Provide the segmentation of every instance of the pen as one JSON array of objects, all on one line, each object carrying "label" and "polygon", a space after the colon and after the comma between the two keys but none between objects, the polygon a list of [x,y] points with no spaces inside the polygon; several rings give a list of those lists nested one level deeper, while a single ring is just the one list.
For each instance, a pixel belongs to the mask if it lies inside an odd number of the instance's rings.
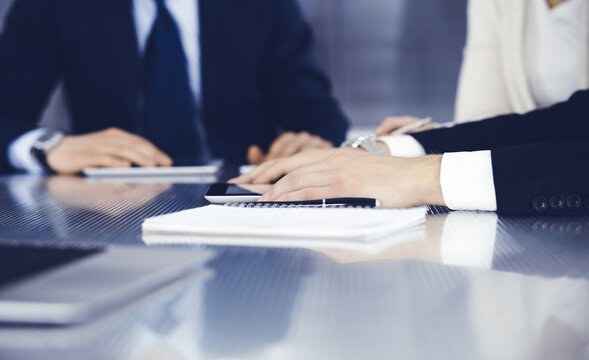
[{"label": "pen", "polygon": [[404,134],[410,131],[418,128],[424,125],[428,124],[432,122],[432,118],[431,117],[427,117],[427,118],[422,119],[404,126],[392,132],[391,131],[391,135],[397,135]]},{"label": "pen", "polygon": [[369,207],[376,208],[380,207],[380,201],[372,198],[330,198],[332,199],[310,200],[305,201],[265,202],[256,202],[251,204],[256,207],[261,206],[266,206],[270,207],[275,206],[297,206],[320,207]]}]

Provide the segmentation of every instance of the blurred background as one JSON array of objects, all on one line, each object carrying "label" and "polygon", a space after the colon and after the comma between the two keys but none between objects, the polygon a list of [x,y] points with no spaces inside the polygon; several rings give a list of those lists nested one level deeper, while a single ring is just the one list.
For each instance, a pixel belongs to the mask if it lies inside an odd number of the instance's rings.
[{"label": "blurred background", "polygon": [[[333,85],[335,94],[356,129],[374,128],[387,115],[433,116],[438,123],[453,120],[455,94],[466,32],[466,0],[298,0],[315,33],[316,56],[320,65],[329,75]],[[58,88],[42,118],[41,123],[67,128],[67,116],[62,95]],[[0,0],[0,30],[6,14],[14,0]]]}]

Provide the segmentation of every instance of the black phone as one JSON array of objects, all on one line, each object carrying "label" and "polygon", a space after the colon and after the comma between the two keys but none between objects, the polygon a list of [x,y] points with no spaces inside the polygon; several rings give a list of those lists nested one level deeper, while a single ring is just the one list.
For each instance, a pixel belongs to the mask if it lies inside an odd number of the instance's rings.
[{"label": "black phone", "polygon": [[260,198],[271,186],[267,184],[246,184],[238,185],[222,183],[212,184],[205,196],[205,198],[212,203],[224,203],[247,202],[254,202]]}]

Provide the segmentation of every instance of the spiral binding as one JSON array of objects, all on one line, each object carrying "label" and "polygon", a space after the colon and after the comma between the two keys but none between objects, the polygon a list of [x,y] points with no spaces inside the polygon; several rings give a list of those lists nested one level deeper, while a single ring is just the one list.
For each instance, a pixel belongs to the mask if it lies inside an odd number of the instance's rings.
[{"label": "spiral binding", "polygon": [[286,205],[278,203],[258,203],[254,202],[246,203],[234,202],[233,202],[223,204],[227,207],[238,208],[265,208],[269,209],[280,208],[345,208],[368,209],[372,209],[372,207],[361,206],[357,206],[333,205],[296,205],[290,204]]}]

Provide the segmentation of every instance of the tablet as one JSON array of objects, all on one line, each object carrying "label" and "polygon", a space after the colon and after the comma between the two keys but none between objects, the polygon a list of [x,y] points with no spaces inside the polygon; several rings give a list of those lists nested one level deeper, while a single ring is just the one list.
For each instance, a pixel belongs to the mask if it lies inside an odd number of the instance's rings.
[{"label": "tablet", "polygon": [[267,184],[249,184],[237,185],[231,184],[219,183],[211,185],[205,196],[208,201],[212,203],[218,203],[222,204],[227,203],[232,203],[255,202],[272,186]]},{"label": "tablet", "polygon": [[83,170],[83,174],[88,177],[135,177],[158,176],[174,176],[197,175],[213,175],[218,173],[223,165],[223,160],[216,159],[204,164],[193,161],[179,160],[181,161],[174,160],[174,166],[168,167],[140,167],[118,168],[90,167]]},{"label": "tablet", "polygon": [[66,325],[87,322],[124,306],[162,287],[191,274],[197,276],[208,276],[209,272],[203,265],[214,255],[208,250],[187,251],[122,248],[117,247],[80,249],[68,248],[0,245],[0,324],[27,324]]}]

